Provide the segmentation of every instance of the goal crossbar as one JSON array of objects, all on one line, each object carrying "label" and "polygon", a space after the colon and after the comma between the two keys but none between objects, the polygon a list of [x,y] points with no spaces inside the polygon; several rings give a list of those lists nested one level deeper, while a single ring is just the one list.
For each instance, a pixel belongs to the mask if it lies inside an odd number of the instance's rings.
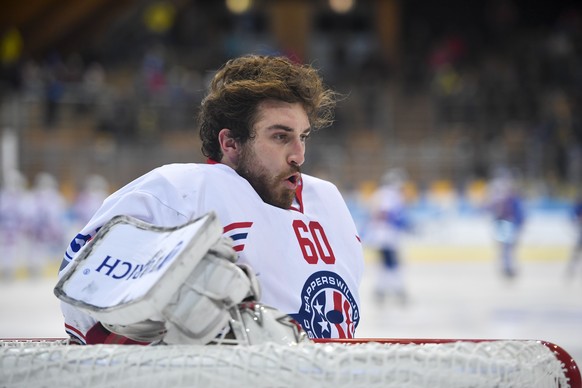
[{"label": "goal crossbar", "polygon": [[168,386],[177,387],[209,386],[232,387],[248,386],[259,387],[426,387],[559,387],[582,388],[582,382],[577,364],[563,348],[547,341],[470,339],[400,339],[366,338],[346,340],[319,340],[294,346],[286,346],[270,343],[249,346],[217,345],[208,346],[190,345],[143,346],[135,345],[70,345],[66,339],[0,339],[0,387],[109,387],[118,386],[143,388]]},{"label": "goal crossbar", "polygon": [[[359,344],[371,342],[375,342],[387,344],[410,344],[414,345],[433,344],[442,344],[458,342],[480,343],[485,342],[507,342],[510,340],[494,339],[445,339],[423,338],[355,338],[353,339],[314,339],[314,342],[323,343],[332,343]],[[563,369],[565,376],[568,380],[570,388],[582,388],[582,376],[579,367],[574,359],[565,349],[560,346],[548,341],[538,340],[527,342],[534,342],[545,347],[549,350],[559,363],[563,364]],[[518,340],[522,342],[527,340]]]}]

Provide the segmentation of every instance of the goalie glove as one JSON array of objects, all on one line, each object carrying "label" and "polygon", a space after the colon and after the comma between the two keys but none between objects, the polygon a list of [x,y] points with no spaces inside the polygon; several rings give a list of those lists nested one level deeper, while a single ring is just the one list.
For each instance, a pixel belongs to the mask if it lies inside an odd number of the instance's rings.
[{"label": "goalie glove", "polygon": [[[170,344],[187,343],[206,344],[215,338],[229,322],[230,318],[229,310],[247,298],[255,299],[258,293],[254,287],[259,286],[253,274],[234,264],[237,257],[230,239],[221,238],[209,251],[183,284],[166,307],[162,310],[162,315],[166,321],[167,332],[164,337],[163,342]],[[249,280],[249,276],[253,277],[254,281]]]},{"label": "goalie glove", "polygon": [[258,283],[247,266],[242,268],[234,263],[237,256],[231,245],[231,240],[222,237],[222,228],[213,212],[180,227],[170,228],[157,227],[128,216],[117,216],[104,225],[89,245],[85,245],[77,258],[55,286],[55,296],[87,313],[113,332],[135,340],[151,342],[161,340],[167,343],[182,343],[207,344],[221,332],[231,319],[230,310],[245,299],[259,297]]},{"label": "goalie glove", "polygon": [[210,249],[183,284],[178,286],[178,290],[161,313],[162,321],[147,320],[127,325],[121,325],[102,323],[106,328],[111,331],[137,341],[148,342],[162,341],[168,344],[205,344],[213,340],[228,323],[231,318],[230,310],[244,299],[256,299],[258,292],[258,282],[249,266],[239,266],[234,264],[237,257],[230,239],[220,238]]}]

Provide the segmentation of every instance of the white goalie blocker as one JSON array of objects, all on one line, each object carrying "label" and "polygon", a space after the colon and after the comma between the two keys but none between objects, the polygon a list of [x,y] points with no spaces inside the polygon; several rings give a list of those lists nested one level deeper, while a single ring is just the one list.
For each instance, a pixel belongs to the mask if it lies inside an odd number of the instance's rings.
[{"label": "white goalie blocker", "polygon": [[59,299],[87,313],[111,331],[138,341],[174,344],[206,344],[210,343],[251,344],[269,342],[292,344],[305,340],[305,334],[286,314],[256,302],[260,297],[259,285],[250,267],[236,264],[237,255],[232,246],[231,240],[222,236],[222,228],[215,214],[211,213],[181,226],[168,228],[155,226],[129,216],[117,216],[103,226],[92,241],[86,245],[55,286],[54,292]]}]

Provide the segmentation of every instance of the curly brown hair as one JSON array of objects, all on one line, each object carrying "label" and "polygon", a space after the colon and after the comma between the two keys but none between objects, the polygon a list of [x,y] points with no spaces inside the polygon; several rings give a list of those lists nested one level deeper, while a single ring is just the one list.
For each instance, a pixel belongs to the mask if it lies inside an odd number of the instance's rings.
[{"label": "curly brown hair", "polygon": [[218,138],[219,131],[224,128],[230,129],[232,137],[242,144],[253,137],[252,129],[256,119],[258,105],[265,100],[274,99],[292,103],[301,103],[306,110],[312,129],[317,129],[332,125],[336,100],[336,93],[324,85],[322,79],[314,68],[308,65],[294,63],[285,57],[250,55],[230,60],[217,72],[212,80],[207,94],[202,102],[198,117],[203,154],[216,161],[220,161],[222,154]]}]

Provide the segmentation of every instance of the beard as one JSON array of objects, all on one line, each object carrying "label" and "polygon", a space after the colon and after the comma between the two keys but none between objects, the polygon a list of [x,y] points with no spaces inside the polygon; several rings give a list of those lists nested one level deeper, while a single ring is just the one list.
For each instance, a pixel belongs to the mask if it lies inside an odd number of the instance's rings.
[{"label": "beard", "polygon": [[241,176],[247,180],[265,203],[284,209],[288,210],[291,206],[295,197],[295,190],[291,190],[283,186],[282,183],[289,175],[300,171],[299,167],[290,167],[290,171],[282,174],[274,175],[270,174],[266,168],[259,162],[254,151],[251,146],[247,144],[242,149],[238,165],[235,171]]}]

